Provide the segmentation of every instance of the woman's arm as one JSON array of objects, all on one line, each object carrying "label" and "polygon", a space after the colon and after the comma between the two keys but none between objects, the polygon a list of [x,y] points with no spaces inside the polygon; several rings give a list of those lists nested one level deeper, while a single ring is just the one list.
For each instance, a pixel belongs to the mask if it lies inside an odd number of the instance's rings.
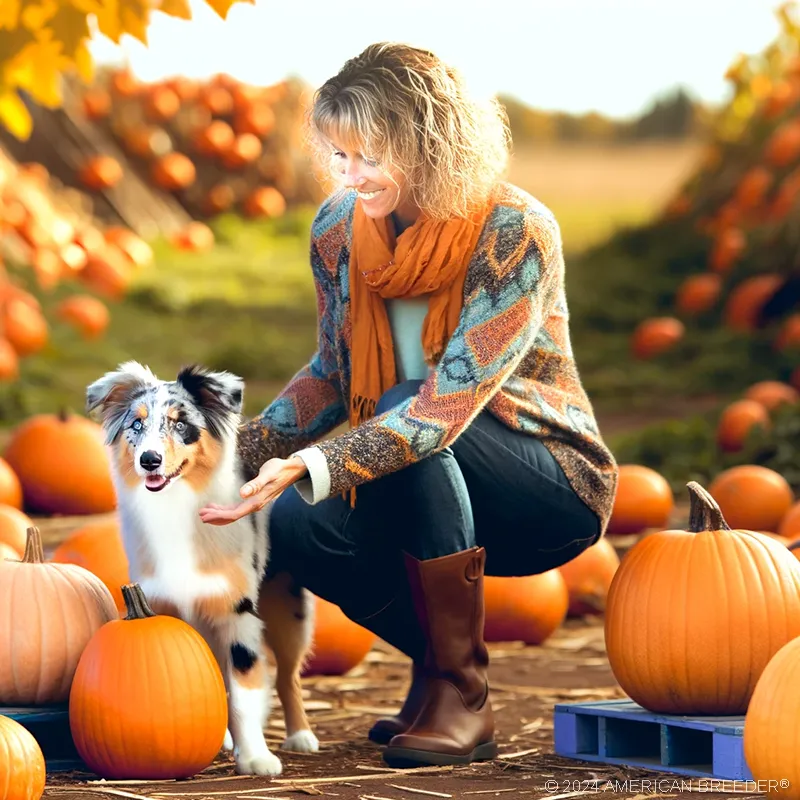
[{"label": "woman's arm", "polygon": [[307,459],[313,492],[302,492],[308,502],[315,502],[423,459],[451,444],[478,414],[518,366],[539,333],[547,307],[559,283],[560,234],[555,220],[540,214],[507,207],[498,208],[476,251],[466,289],[467,297],[459,324],[436,368],[415,397],[341,435],[317,444],[313,449],[325,461],[326,471]]}]

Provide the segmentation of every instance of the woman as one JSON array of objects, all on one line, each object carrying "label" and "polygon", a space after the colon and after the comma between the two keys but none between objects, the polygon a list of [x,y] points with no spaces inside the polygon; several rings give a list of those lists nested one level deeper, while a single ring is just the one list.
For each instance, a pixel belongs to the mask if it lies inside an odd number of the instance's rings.
[{"label": "woman", "polygon": [[[487,678],[488,653],[484,641],[483,575],[533,575],[566,563],[600,538],[608,522],[617,485],[617,464],[600,436],[571,352],[560,231],[547,207],[502,179],[510,150],[508,131],[501,107],[473,102],[458,74],[427,50],[383,42],[369,47],[316,92],[309,119],[312,141],[343,184],[321,207],[312,226],[311,259],[318,300],[319,350],[274,401],[242,430],[241,451],[254,476],[242,489],[243,502],[234,508],[203,508],[204,521],[223,525],[276,499],[271,514],[271,565],[289,570],[314,593],[339,605],[348,616],[407,654],[413,662],[411,688],[399,716],[378,721],[369,738],[388,745],[383,757],[389,764],[453,764],[493,758],[497,751]],[[350,430],[323,438],[345,420]]]}]

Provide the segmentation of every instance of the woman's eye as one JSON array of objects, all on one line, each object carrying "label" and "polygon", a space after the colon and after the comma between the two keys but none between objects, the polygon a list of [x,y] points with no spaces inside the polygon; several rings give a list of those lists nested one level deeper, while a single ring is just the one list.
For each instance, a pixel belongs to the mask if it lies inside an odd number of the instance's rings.
[{"label": "woman's eye", "polygon": [[186,425],[183,421],[178,421],[175,426],[177,431],[180,432],[184,431],[186,429]]},{"label": "woman's eye", "polygon": [[370,167],[377,167],[378,165],[378,161],[364,157],[363,160],[366,165]]},{"label": "woman's eye", "polygon": [[132,424],[132,429],[137,432],[142,430],[144,426],[143,427],[143,423],[140,419],[136,419]]}]

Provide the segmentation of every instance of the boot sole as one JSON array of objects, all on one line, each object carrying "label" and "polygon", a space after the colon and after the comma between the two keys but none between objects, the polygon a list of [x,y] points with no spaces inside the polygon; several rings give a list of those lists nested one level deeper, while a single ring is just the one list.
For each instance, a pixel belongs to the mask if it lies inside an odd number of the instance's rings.
[{"label": "boot sole", "polygon": [[390,766],[398,768],[404,768],[425,765],[443,766],[468,764],[477,761],[493,760],[498,755],[498,747],[496,742],[488,742],[478,746],[470,753],[462,755],[398,747],[389,747],[383,754],[384,761]]}]

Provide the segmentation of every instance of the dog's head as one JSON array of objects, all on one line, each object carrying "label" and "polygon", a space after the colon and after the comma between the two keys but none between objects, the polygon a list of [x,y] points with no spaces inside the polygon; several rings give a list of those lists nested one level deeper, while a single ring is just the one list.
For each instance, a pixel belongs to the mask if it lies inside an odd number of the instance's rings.
[{"label": "dog's head", "polygon": [[183,368],[174,381],[159,380],[148,367],[132,361],[120,365],[116,371],[109,372],[89,386],[86,393],[86,411],[100,416],[106,441],[115,450],[114,467],[129,486],[142,485],[152,492],[162,491],[179,479],[187,480],[197,488],[203,488],[213,474],[226,441],[234,441],[239,423],[243,397],[243,379],[226,372],[213,372],[197,366]]}]

